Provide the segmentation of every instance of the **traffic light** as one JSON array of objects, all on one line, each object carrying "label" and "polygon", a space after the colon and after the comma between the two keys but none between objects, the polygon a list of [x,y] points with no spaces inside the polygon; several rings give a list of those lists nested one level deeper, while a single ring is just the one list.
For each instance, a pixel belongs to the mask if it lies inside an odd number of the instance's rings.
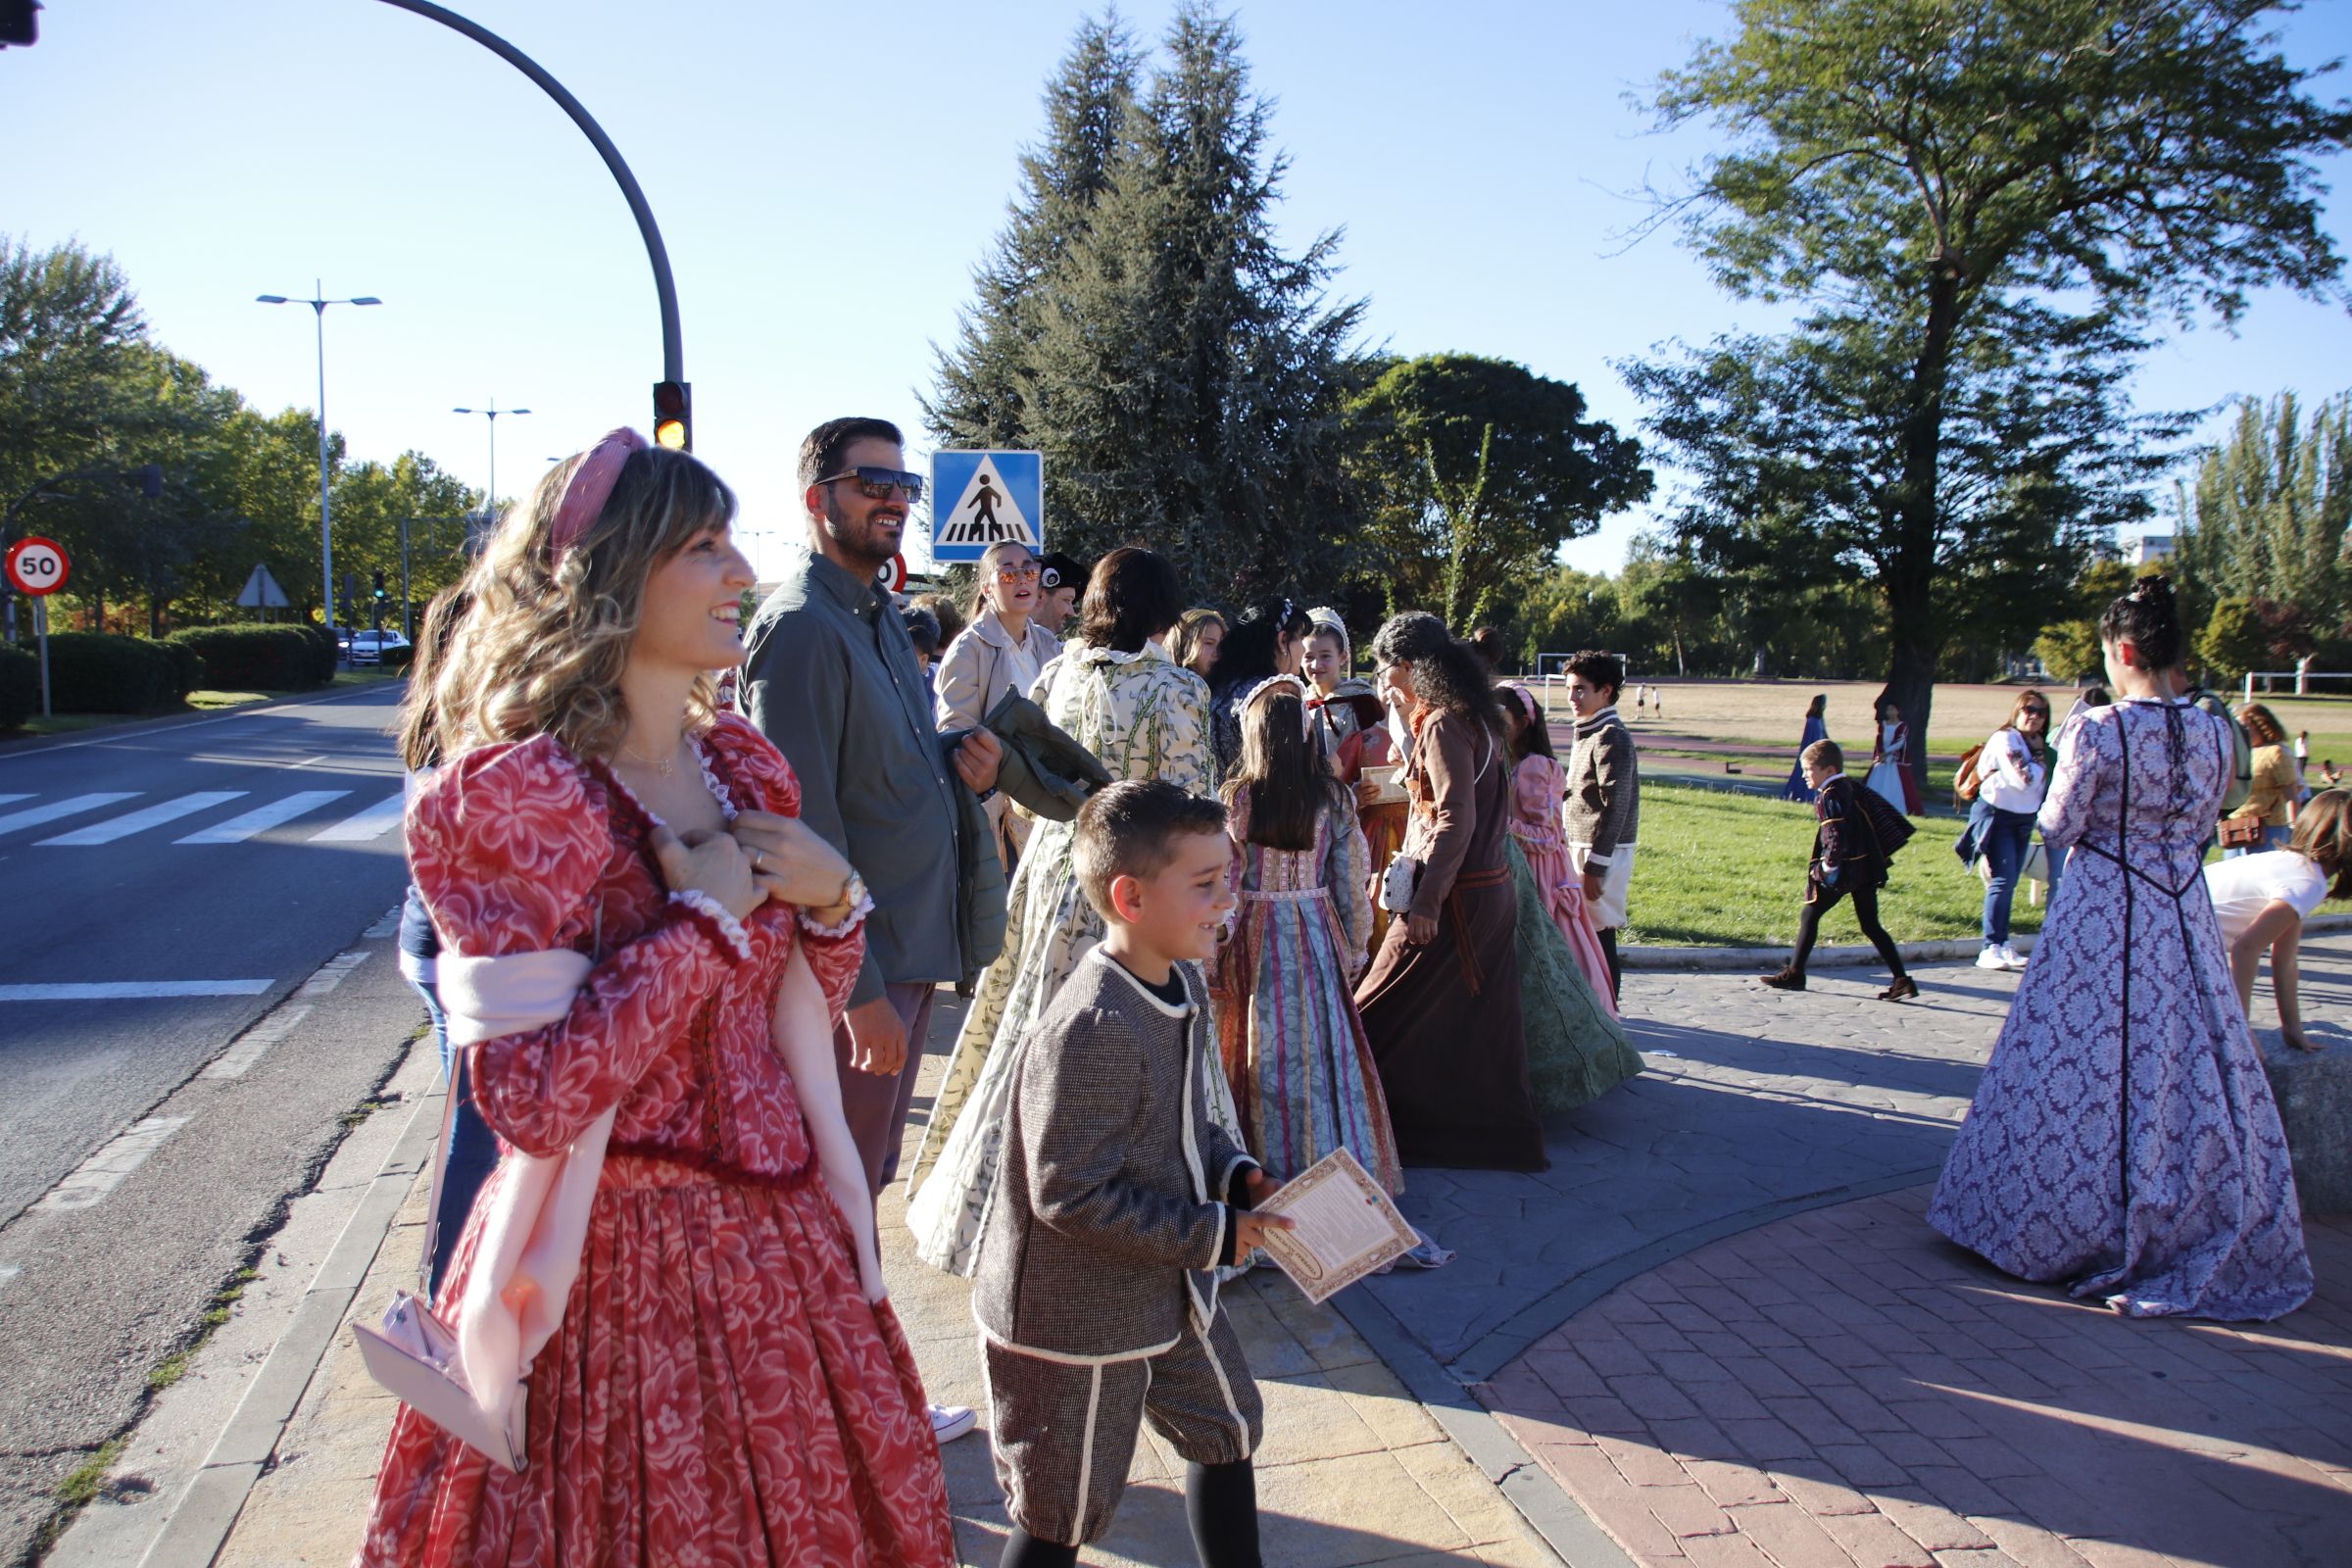
[{"label": "traffic light", "polygon": [[388,597],[385,581],[385,571],[379,568],[373,571],[372,582],[372,598],[380,604]]},{"label": "traffic light", "polygon": [[0,47],[33,45],[37,40],[37,12],[42,8],[37,0],[0,0]]},{"label": "traffic light", "polygon": [[674,450],[691,451],[690,405],[690,383],[664,381],[654,386],[654,440],[657,445]]}]

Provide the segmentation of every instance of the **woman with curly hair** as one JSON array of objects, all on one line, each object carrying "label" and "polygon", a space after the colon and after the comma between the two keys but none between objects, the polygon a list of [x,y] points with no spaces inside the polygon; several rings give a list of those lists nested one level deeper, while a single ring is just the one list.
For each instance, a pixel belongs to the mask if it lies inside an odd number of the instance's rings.
[{"label": "woman with curly hair", "polygon": [[1405,721],[1409,740],[1404,778],[1410,812],[1403,848],[1382,883],[1383,902],[1397,913],[1355,995],[1377,1061],[1403,1163],[1539,1171],[1548,1166],[1528,1069],[1516,951],[1517,898],[1506,854],[1514,776],[1502,712],[1483,662],[1433,615],[1410,612],[1387,621],[1372,642],[1377,687]]},{"label": "woman with curly hair", "polygon": [[[1075,878],[1075,822],[1040,821],[1008,887],[1006,947],[980,980],[908,1174],[908,1221],[921,1259],[948,1272],[969,1275],[976,1263],[981,1221],[998,1173],[1004,1113],[1014,1085],[1020,1041],[1105,928]],[[1207,689],[1198,676],[1170,662],[1155,640],[1175,622],[1183,604],[1178,576],[1167,560],[1148,550],[1125,546],[1099,561],[1084,596],[1080,636],[1040,673],[1032,695],[1049,718],[1092,752],[1115,779],[1161,780],[1201,796],[1215,793],[1208,739]],[[1229,1102],[1219,1120],[1235,1124]]]},{"label": "woman with curly hair", "polygon": [[646,1560],[947,1566],[956,1560],[941,1463],[909,1348],[884,1293],[862,1163],[842,1111],[830,1038],[861,960],[867,898],[848,863],[798,820],[799,785],[784,758],[745,719],[715,710],[710,671],[741,663],[740,598],[755,576],[729,534],[735,497],[698,461],[622,429],[549,471],[529,507],[511,512],[470,578],[475,596],[434,688],[440,769],[411,805],[406,833],[415,875],[443,943],[436,975],[454,1042],[466,1051],[474,1100],[502,1148],[437,1295],[476,1409],[466,1442],[408,1407],[395,1418],[357,1563],[515,1568]]}]

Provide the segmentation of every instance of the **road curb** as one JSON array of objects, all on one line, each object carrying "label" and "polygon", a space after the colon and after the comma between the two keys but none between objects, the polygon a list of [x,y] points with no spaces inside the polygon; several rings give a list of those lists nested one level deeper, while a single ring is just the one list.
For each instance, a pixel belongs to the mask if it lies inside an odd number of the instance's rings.
[{"label": "road curb", "polygon": [[[1779,967],[1787,962],[1789,947],[1783,945],[1771,947],[1722,948],[1630,946],[1619,948],[1621,963],[1626,970],[1656,971],[1717,971]],[[1983,947],[1980,938],[1898,944],[1898,951],[1907,964],[1955,961],[1974,958]],[[1808,961],[1809,967],[1875,964],[1881,961],[1875,949],[1866,945],[1817,947]],[[2352,930],[2352,913],[2315,915],[2303,924],[2306,936]],[[2021,934],[2011,944],[2022,953],[2031,954],[2038,939]]]},{"label": "road curb", "polygon": [[170,1509],[139,1562],[139,1568],[204,1568],[215,1559],[325,1357],[402,1206],[432,1152],[439,1132],[446,1088],[437,1083],[411,1108],[409,1119],[314,1277],[292,1318],[252,1380],[203,1464]]}]

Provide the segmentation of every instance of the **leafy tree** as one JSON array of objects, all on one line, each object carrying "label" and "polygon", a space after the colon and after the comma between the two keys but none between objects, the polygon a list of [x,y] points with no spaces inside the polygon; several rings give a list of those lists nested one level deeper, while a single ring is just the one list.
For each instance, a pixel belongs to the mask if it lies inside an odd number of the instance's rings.
[{"label": "leafy tree", "polygon": [[1647,499],[1653,482],[1635,441],[1587,416],[1586,401],[1576,386],[1538,375],[1517,363],[1446,353],[1393,364],[1346,411],[1355,430],[1348,466],[1366,498],[1371,520],[1366,539],[1393,610],[1403,605],[1433,606],[1449,626],[1466,627],[1486,620],[1547,564],[1562,543],[1592,531],[1601,516]]},{"label": "leafy tree", "polygon": [[2103,672],[2103,658],[2097,622],[2110,603],[2130,590],[2135,573],[2126,563],[2110,558],[2095,559],[2085,566],[2066,597],[2065,613],[2045,627],[2034,643],[2034,653],[2057,679],[2077,681],[2098,679]]},{"label": "leafy tree", "polygon": [[2243,398],[2230,436],[2202,457],[2193,480],[2176,485],[2174,567],[2195,620],[2219,598],[2277,601],[2309,626],[2332,628],[2345,620],[2352,584],[2343,557],[2347,521],[2352,519],[2352,395],[2321,403],[2306,418],[2291,391],[2267,404]]},{"label": "leafy tree", "polygon": [[[1068,178],[1030,186],[998,247],[998,265],[1025,290],[1018,312],[992,311],[988,276],[956,352],[945,355],[930,410],[934,435],[946,443],[986,439],[1044,451],[1054,543],[1085,556],[1139,538],[1171,557],[1199,594],[1230,602],[1285,583],[1336,577],[1354,509],[1339,470],[1342,405],[1358,380],[1351,343],[1364,307],[1326,298],[1340,236],[1326,233],[1293,256],[1279,246],[1273,217],[1287,161],[1268,147],[1271,104],[1251,91],[1236,24],[1192,0],[1172,20],[1149,85],[1120,99],[1124,45],[1110,24],[1090,24],[1055,80],[1078,112],[1050,126],[1050,142],[1028,165]],[[1112,102],[1120,105],[1115,135],[1097,136]]]},{"label": "leafy tree", "polygon": [[23,242],[0,235],[0,510],[43,478],[112,461],[111,433],[134,396],[147,328],[128,282],[113,260],[70,243],[37,253]]},{"label": "leafy tree", "polygon": [[[2318,103],[2257,26],[2272,5],[2244,0],[1740,0],[1736,36],[1700,44],[1686,67],[1663,75],[1653,102],[1664,124],[1713,118],[1738,139],[1700,168],[1692,193],[1665,207],[1726,288],[1745,298],[1805,300],[1812,312],[1764,364],[1766,406],[1721,441],[1733,455],[1756,453],[1753,427],[1793,411],[1811,448],[1863,458],[1851,474],[1827,473],[1818,514],[1852,529],[1839,564],[1871,573],[1887,610],[1889,693],[1925,734],[1937,673],[1965,608],[2045,587],[2071,565],[2062,495],[2071,488],[2112,505],[2153,429],[2125,423],[2118,377],[2155,318],[2208,309],[2234,321],[2250,287],[2274,283],[2340,299],[2341,256],[2320,225],[2317,160],[2352,142],[2352,110]],[[1669,416],[1700,415],[1722,375],[1663,384]],[[2038,439],[2011,474],[1984,459],[2021,430]],[[1713,500],[1720,514],[1745,484],[1737,471]],[[2021,420],[1997,405],[2020,400],[2043,412]],[[1719,438],[1702,420],[1697,450]]]},{"label": "leafy tree", "polygon": [[2212,671],[2239,675],[2264,667],[2270,661],[2269,633],[2253,604],[2245,599],[2226,598],[2217,603],[2194,646],[2200,660]]}]

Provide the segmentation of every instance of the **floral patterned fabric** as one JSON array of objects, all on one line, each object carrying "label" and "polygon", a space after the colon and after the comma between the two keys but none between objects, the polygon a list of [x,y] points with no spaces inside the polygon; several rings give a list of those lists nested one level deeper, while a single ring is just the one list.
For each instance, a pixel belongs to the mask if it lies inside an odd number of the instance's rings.
[{"label": "floral patterned fabric", "polygon": [[1612,996],[1606,958],[1584,899],[1582,879],[1573,869],[1571,857],[1560,823],[1560,808],[1565,790],[1565,771],[1555,759],[1538,754],[1520,760],[1514,770],[1513,817],[1509,828],[1523,855],[1539,895],[1539,904],[1557,929],[1598,1003],[1612,1018],[1620,1015]]},{"label": "floral patterned fabric", "polygon": [[[891,1306],[864,1300],[848,1226],[814,1169],[809,1134],[771,1030],[773,993],[796,941],[837,1014],[862,960],[862,928],[821,937],[799,928],[794,910],[768,903],[744,923],[751,956],[740,957],[717,920],[667,897],[648,842],[655,821],[611,772],[545,738],[476,750],[445,768],[410,808],[409,844],[415,874],[448,952],[474,957],[571,948],[597,960],[567,1018],[474,1046],[469,1067],[483,1116],[507,1147],[544,1154],[566,1149],[608,1107],[616,1117],[581,1262],[561,1328],[530,1369],[525,1469],[511,1474],[405,1407],[396,1418],[357,1563],[519,1567],[653,1562],[711,1568],[954,1563],[945,1483],[912,1357]],[[726,715],[702,741],[707,772],[731,808],[798,814],[798,787],[786,762],[748,722]],[[461,1299],[503,1166],[478,1200],[438,1300],[444,1312]]]},{"label": "floral patterned fabric", "polygon": [[[1072,862],[1073,823],[1041,821],[1008,887],[1006,950],[982,977],[908,1173],[908,1222],[921,1259],[950,1273],[971,1274],[983,1217],[1000,1164],[1003,1124],[1020,1040],[1083,957],[1102,938],[1103,925],[1076,883]],[[1032,694],[1049,718],[1096,756],[1114,779],[1162,780],[1197,794],[1212,793],[1207,687],[1151,644],[1136,654],[1087,646],[1071,646],[1043,669]],[[1230,1103],[1218,1118],[1240,1137]]]},{"label": "floral patterned fabric", "polygon": [[2314,1289],[2288,1152],[2269,1083],[2230,975],[2199,864],[2233,764],[2232,742],[2223,722],[2186,705],[2128,700],[2070,718],[2039,826],[2054,851],[2078,845],[1940,1182],[1928,1218],[1941,1233],[2022,1279],[2065,1284],[2076,1297],[2106,1298],[2126,1313],[2270,1320],[2300,1306]]},{"label": "floral patterned fabric", "polygon": [[1238,848],[1232,876],[1239,901],[1232,931],[1208,968],[1222,1062],[1239,1110],[1246,1148],[1274,1179],[1289,1180],[1337,1148],[1347,1147],[1386,1192],[1400,1193],[1403,1183],[1385,1099],[1352,995],[1353,982],[1365,965],[1372,923],[1368,874],[1369,853],[1351,803],[1342,799],[1318,818],[1312,847],[1283,851],[1249,842],[1249,795],[1238,788],[1229,795],[1229,833]]}]

